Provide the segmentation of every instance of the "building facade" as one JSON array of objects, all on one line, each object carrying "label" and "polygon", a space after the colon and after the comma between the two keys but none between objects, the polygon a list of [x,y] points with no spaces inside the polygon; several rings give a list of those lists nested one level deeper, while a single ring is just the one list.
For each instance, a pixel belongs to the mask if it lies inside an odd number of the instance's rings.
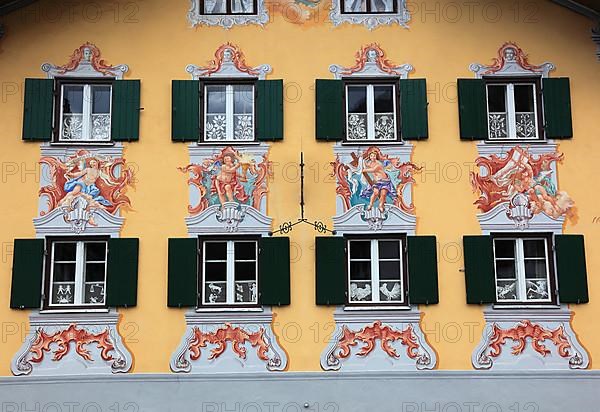
[{"label": "building facade", "polygon": [[3,410],[281,410],[400,411],[593,410],[598,377],[593,360],[600,350],[600,336],[595,327],[599,239],[593,166],[598,159],[597,130],[599,85],[596,26],[600,17],[593,4],[543,0],[521,3],[482,2],[194,0],[66,4],[50,1],[5,5],[0,42],[2,165],[2,239],[0,389]]}]

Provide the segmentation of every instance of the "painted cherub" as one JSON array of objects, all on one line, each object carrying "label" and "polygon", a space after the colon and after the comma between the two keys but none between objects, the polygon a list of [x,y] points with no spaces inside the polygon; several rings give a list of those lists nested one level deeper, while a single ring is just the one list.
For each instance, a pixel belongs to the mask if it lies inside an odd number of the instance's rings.
[{"label": "painted cherub", "polygon": [[64,185],[64,189],[66,194],[59,204],[59,206],[70,205],[76,196],[83,196],[90,204],[90,208],[105,208],[113,204],[102,196],[101,192],[96,184],[97,180],[101,178],[108,179],[101,170],[99,161],[95,158],[91,158],[86,162],[81,162],[84,166],[78,171],[74,171],[75,167],[69,170],[64,174],[67,179]]},{"label": "painted cherub", "polygon": [[238,179],[237,169],[240,167],[240,156],[232,150],[223,152],[221,159],[222,161],[219,172],[213,180],[213,186],[211,192],[217,194],[221,204],[228,202],[246,202],[249,197],[245,192],[243,187]]}]

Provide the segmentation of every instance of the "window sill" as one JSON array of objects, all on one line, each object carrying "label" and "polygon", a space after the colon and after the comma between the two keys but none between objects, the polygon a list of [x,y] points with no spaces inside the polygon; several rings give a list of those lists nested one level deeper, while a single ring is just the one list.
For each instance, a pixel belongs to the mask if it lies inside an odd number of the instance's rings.
[{"label": "window sill", "polygon": [[561,306],[557,304],[548,303],[538,304],[522,304],[516,303],[518,304],[493,304],[492,307],[495,310],[511,310],[518,309],[516,310],[529,309],[550,309],[557,310],[561,308]]},{"label": "window sill", "polygon": [[490,144],[502,145],[513,144],[537,144],[541,145],[550,143],[550,141],[546,139],[520,139],[514,138],[516,139],[485,139],[483,143]]},{"label": "window sill", "polygon": [[341,143],[344,146],[368,145],[371,146],[375,145],[378,146],[385,146],[404,145],[407,143],[403,140],[389,141],[370,140],[356,141],[352,141],[342,140]]},{"label": "window sill", "polygon": [[203,307],[197,308],[195,310],[196,313],[208,313],[231,312],[243,312],[241,313],[250,312],[262,312],[264,311],[262,307],[224,307],[212,308]]},{"label": "window sill", "polygon": [[369,305],[361,306],[351,306],[345,305],[343,309],[345,311],[351,312],[355,311],[359,312],[360,311],[387,310],[392,311],[392,310],[397,311],[409,311],[412,309],[410,305],[403,305],[401,306],[397,305],[389,306],[383,305],[379,305],[367,306]]},{"label": "window sill", "polygon": [[257,146],[261,144],[261,141],[226,141],[206,142],[202,141],[200,142],[196,142],[197,147],[198,146]]},{"label": "window sill", "polygon": [[115,142],[112,141],[108,142],[102,142],[84,141],[62,142],[56,142],[52,141],[54,142],[50,142],[50,146],[55,147],[67,147],[78,146],[101,147],[107,147],[114,146]]},{"label": "window sill", "polygon": [[111,309],[107,308],[100,308],[78,309],[56,309],[43,309],[38,312],[41,314],[61,314],[82,313],[109,313]]}]

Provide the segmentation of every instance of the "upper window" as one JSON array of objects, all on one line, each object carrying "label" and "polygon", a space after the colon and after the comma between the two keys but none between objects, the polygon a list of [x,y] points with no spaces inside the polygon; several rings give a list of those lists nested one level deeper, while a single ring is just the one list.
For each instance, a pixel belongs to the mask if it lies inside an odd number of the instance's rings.
[{"label": "upper window", "polygon": [[240,14],[244,15],[251,14],[256,14],[257,6],[257,0],[200,0],[201,6],[202,14],[213,15],[233,15]]},{"label": "upper window", "polygon": [[255,114],[254,83],[219,84],[207,82],[203,86],[204,90],[203,115],[204,121],[203,142],[250,142],[255,140]]},{"label": "upper window", "polygon": [[397,116],[397,83],[385,83],[365,84],[364,83],[346,83],[346,141],[397,141],[399,136]]},{"label": "upper window", "polygon": [[493,239],[496,281],[496,297],[498,303],[555,303],[555,285],[551,262],[549,237],[497,237]]},{"label": "upper window", "polygon": [[111,109],[112,87],[111,83],[86,83],[82,82],[72,83],[59,82],[59,103],[56,107],[60,108],[59,115],[59,124],[57,142],[111,142]]},{"label": "upper window", "polygon": [[340,0],[343,5],[342,12],[345,13],[369,14],[398,13],[397,8],[398,5],[396,1],[392,0]]},{"label": "upper window", "polygon": [[494,80],[486,82],[489,140],[515,139],[526,140],[539,139],[543,137],[541,126],[541,100],[539,96],[539,82],[534,80],[527,80],[506,82]]},{"label": "upper window", "polygon": [[349,304],[386,304],[407,305],[406,299],[405,260],[403,244],[403,239],[398,239],[349,239],[347,243],[348,251],[348,288],[347,295]]},{"label": "upper window", "polygon": [[258,306],[258,241],[254,239],[226,240],[214,239],[201,240],[201,274],[200,279],[201,300],[198,306]]},{"label": "upper window", "polygon": [[50,309],[54,308],[77,307],[105,307],[106,272],[107,264],[107,241],[103,240],[84,241],[80,240],[56,240],[51,242],[50,255],[47,274],[45,307]]}]

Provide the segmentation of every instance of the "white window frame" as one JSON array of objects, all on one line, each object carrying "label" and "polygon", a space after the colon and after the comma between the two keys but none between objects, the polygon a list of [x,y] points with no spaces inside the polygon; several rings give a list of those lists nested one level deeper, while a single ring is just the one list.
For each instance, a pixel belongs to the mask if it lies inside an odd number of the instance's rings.
[{"label": "white window frame", "polygon": [[[538,93],[536,81],[528,82],[520,82],[516,83],[506,82],[492,82],[486,83],[486,118],[489,140],[496,141],[515,140],[519,141],[536,140],[540,140],[538,118]],[[516,127],[516,109],[514,89],[515,85],[529,85],[533,86],[533,105],[534,111],[535,133],[535,137],[518,137]],[[489,112],[489,86],[506,86],[505,103],[507,120],[507,137],[491,137],[490,123],[489,118],[489,114],[504,114],[500,112]]]},{"label": "white window frame", "polygon": [[[371,239],[351,238],[347,240],[347,284],[346,291],[348,296],[347,300],[350,305],[370,305],[377,304],[401,306],[406,306],[406,289],[404,267],[404,258],[405,245],[402,238],[389,238]],[[388,301],[380,299],[379,281],[380,283],[379,264],[382,261],[389,261],[398,262],[400,266],[400,274],[401,300]],[[370,261],[371,267],[371,279],[370,283],[371,289],[371,300],[352,301],[350,296],[351,272],[351,261]],[[379,241],[395,241],[399,242],[400,254],[399,260],[395,259],[379,259],[379,249],[378,247]],[[371,250],[370,259],[351,259],[351,242],[370,241]]]},{"label": "white window frame", "polygon": [[[520,303],[524,304],[531,303],[542,303],[551,304],[555,302],[553,295],[557,293],[555,283],[551,281],[550,265],[548,247],[548,239],[544,237],[493,237],[494,266],[496,302],[497,304],[512,303]],[[527,240],[544,240],[544,247],[546,270],[546,278],[549,295],[547,299],[527,299],[527,292],[524,249],[523,243]],[[517,299],[498,299],[498,284],[497,267],[496,262],[499,260],[514,260],[509,258],[496,258],[496,240],[509,240],[514,241],[515,249],[515,271],[517,282]]]},{"label": "white window frame", "polygon": [[[58,142],[63,143],[71,143],[75,144],[80,143],[106,143],[112,141],[112,132],[111,128],[112,124],[112,97],[113,89],[112,84],[108,83],[61,83],[59,106],[60,105],[59,129]],[[82,126],[82,139],[63,139],[64,115],[64,103],[64,90],[65,86],[83,86],[83,102],[82,115],[83,119]],[[93,109],[92,88],[94,86],[106,86],[110,87],[109,107],[109,138],[101,140],[91,138]]]},{"label": "white window frame", "polygon": [[[204,88],[203,93],[204,99],[203,110],[204,114],[203,141],[204,143],[217,144],[220,142],[237,142],[241,143],[256,142],[256,136],[255,95],[256,91],[255,84],[251,83],[245,83],[227,84],[217,83],[213,84],[209,83],[205,83],[200,87]],[[215,115],[207,113],[208,105],[208,87],[212,86],[225,86],[226,88],[225,94],[226,98],[225,116],[226,124],[226,138],[223,140],[207,140],[207,121],[208,115]],[[247,85],[252,87],[252,108],[251,117],[252,115],[253,134],[252,139],[246,140],[235,139],[235,124],[234,119],[235,115],[234,110],[234,86]]]},{"label": "white window frame", "polygon": [[[47,301],[49,308],[79,307],[83,306],[88,307],[106,307],[107,297],[106,282],[107,278],[108,256],[108,241],[104,240],[73,240],[65,239],[63,240],[56,240],[51,242],[50,281],[46,293],[48,297]],[[55,260],[54,256],[55,252],[55,245],[60,243],[76,243],[75,279],[73,303],[69,304],[61,303],[53,303],[54,277]],[[85,288],[86,284],[85,279],[85,267],[86,263],[85,256],[85,245],[91,243],[105,243],[104,272],[104,278],[103,285],[105,293],[103,303],[84,303]],[[102,263],[99,261],[91,261],[91,263]],[[96,284],[101,282],[92,282]]]},{"label": "white window frame", "polygon": [[[345,83],[345,104],[346,108],[345,112],[346,142],[376,142],[385,143],[398,142],[398,128],[397,95],[397,88],[395,83]],[[375,86],[392,86],[393,113],[394,123],[393,127],[394,135],[394,139],[386,140],[376,138],[375,127],[374,89]],[[348,139],[349,131],[348,117],[351,113],[349,111],[349,99],[348,88],[351,87],[367,87],[367,114],[367,138],[359,140],[355,139]]]},{"label": "white window frame", "polygon": [[[202,271],[201,294],[202,298],[200,307],[221,306],[253,306],[258,305],[259,275],[259,249],[258,240],[252,239],[207,239],[202,241]],[[255,267],[256,279],[255,279],[257,294],[255,302],[235,302],[235,262],[254,262],[251,260],[235,260],[235,244],[240,242],[253,242],[255,245]],[[217,262],[226,263],[226,302],[216,302],[212,303],[208,301],[208,296],[206,296],[206,284],[213,283],[206,280],[206,243],[227,243],[227,249],[226,260],[209,260],[210,263]]]}]

